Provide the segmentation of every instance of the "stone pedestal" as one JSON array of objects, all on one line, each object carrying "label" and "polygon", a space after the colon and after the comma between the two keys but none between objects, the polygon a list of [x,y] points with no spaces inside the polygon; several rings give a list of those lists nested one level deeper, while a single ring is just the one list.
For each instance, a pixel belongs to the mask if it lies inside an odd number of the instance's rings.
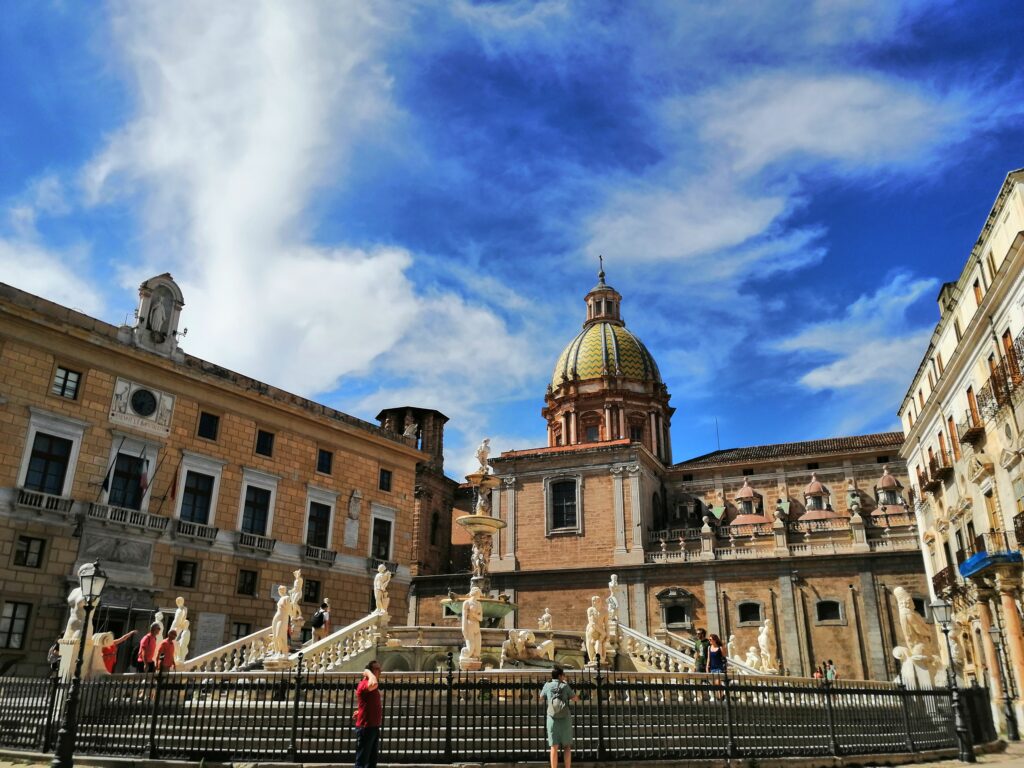
[{"label": "stone pedestal", "polygon": [[480,670],[482,667],[482,662],[480,659],[465,657],[459,657],[459,666],[461,670],[470,671]]},{"label": "stone pedestal", "polygon": [[281,655],[272,655],[264,658],[263,663],[264,669],[271,671],[279,671],[292,669],[295,665],[289,656]]}]

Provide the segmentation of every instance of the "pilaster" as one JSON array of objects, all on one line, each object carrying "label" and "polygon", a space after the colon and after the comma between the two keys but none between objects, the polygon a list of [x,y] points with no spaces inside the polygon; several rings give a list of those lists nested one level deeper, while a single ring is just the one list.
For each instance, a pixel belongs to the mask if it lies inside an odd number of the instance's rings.
[{"label": "pilaster", "polygon": [[887,680],[888,676],[885,655],[885,643],[880,618],[880,614],[874,577],[872,573],[863,571],[860,574],[860,592],[864,607],[863,616],[866,638],[867,662],[870,678],[876,680]]}]

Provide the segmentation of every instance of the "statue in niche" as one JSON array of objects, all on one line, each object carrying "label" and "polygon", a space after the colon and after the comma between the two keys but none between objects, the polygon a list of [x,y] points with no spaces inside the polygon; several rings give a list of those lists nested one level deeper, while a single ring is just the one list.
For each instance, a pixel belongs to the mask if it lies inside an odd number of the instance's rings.
[{"label": "statue in niche", "polygon": [[474,586],[470,590],[468,598],[463,604],[462,611],[461,628],[465,643],[460,652],[460,658],[475,660],[480,658],[481,638],[480,624],[483,618],[483,609],[480,599],[482,593],[479,587]]},{"label": "statue in niche", "polygon": [[377,573],[374,578],[374,595],[376,607],[376,612],[380,614],[387,614],[389,605],[388,588],[392,575],[385,564],[378,565]]},{"label": "statue in niche", "polygon": [[476,450],[476,457],[479,463],[479,467],[478,472],[482,474],[487,474],[491,471],[488,462],[490,451],[490,438],[484,438]]},{"label": "statue in niche", "polygon": [[153,338],[158,342],[166,339],[169,329],[171,314],[171,307],[172,299],[168,291],[164,288],[157,288],[151,296],[147,326]]},{"label": "statue in niche", "polygon": [[405,418],[403,434],[403,437],[415,439],[417,436],[419,427],[411,413],[407,413]]},{"label": "statue in niche", "polygon": [[595,663],[599,655],[602,659],[606,659],[605,644],[607,637],[607,627],[598,607],[600,599],[596,596],[592,596],[591,605],[587,610],[587,624],[585,632],[585,642],[587,654],[591,663]]},{"label": "statue in niche", "polygon": [[543,613],[538,620],[538,629],[541,631],[546,631],[550,632],[552,629],[552,616],[548,608],[545,608]]}]

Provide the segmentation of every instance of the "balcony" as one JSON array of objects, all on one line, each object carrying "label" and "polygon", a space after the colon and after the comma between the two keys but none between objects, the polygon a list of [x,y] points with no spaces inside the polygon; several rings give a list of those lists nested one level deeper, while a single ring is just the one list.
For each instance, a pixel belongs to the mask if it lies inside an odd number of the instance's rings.
[{"label": "balcony", "polygon": [[963,561],[959,565],[959,572],[964,578],[978,575],[991,568],[999,565],[1016,564],[1022,564],[1022,553],[1012,548],[1007,533],[995,531],[978,535]]},{"label": "balcony", "polygon": [[923,492],[934,493],[940,489],[942,485],[942,480],[934,475],[926,475],[922,473],[919,477],[920,486]]},{"label": "balcony", "polygon": [[168,528],[169,518],[151,514],[144,511],[97,503],[90,503],[87,514],[89,519],[114,524],[159,536]]},{"label": "balcony", "polygon": [[40,512],[54,512],[65,515],[70,514],[74,502],[71,498],[63,497],[23,488],[18,488],[16,506]]},{"label": "balcony", "polygon": [[953,467],[949,455],[941,455],[929,461],[929,473],[932,478],[941,481],[953,476]]},{"label": "balcony", "polygon": [[182,538],[196,540],[205,543],[212,544],[216,539],[219,529],[208,525],[180,520],[176,520],[174,531],[175,538]]},{"label": "balcony", "polygon": [[1020,371],[1013,371],[1009,376],[1000,368],[996,368],[988,380],[979,391],[977,397],[978,406],[982,416],[986,420],[991,420],[1005,406],[1010,405],[1012,392],[1021,385],[1022,381]]},{"label": "balcony", "polygon": [[325,565],[329,567],[333,565],[337,557],[337,552],[326,548],[322,548],[307,544],[304,549],[303,558],[304,560]]},{"label": "balcony", "polygon": [[1019,548],[1024,547],[1024,512],[1020,512],[1013,518],[1014,530],[1018,547]]},{"label": "balcony", "polygon": [[957,589],[958,585],[955,568],[952,566],[947,566],[935,574],[932,579],[934,591],[937,596],[947,597]]},{"label": "balcony", "polygon": [[972,409],[965,410],[964,420],[958,423],[957,427],[959,438],[961,445],[969,444],[974,445],[984,436],[985,430],[980,415]]},{"label": "balcony", "polygon": [[368,570],[371,572],[376,572],[379,566],[384,565],[393,574],[397,573],[398,567],[398,563],[394,561],[389,561],[382,559],[371,557],[368,560]]},{"label": "balcony", "polygon": [[239,531],[236,543],[236,548],[248,550],[267,555],[272,553],[276,545],[276,540],[265,536]]}]

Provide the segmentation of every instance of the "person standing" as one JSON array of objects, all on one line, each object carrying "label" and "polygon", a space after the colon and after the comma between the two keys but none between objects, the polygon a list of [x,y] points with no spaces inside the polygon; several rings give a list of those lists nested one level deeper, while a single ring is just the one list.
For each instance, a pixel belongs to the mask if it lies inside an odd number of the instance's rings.
[{"label": "person standing", "polygon": [[[130,638],[135,634],[135,630],[132,630],[126,634],[101,647],[101,655],[103,663],[108,673],[113,673],[117,658],[118,647]],[[112,639],[112,633],[108,636]]]},{"label": "person standing", "polygon": [[178,632],[174,629],[170,629],[164,639],[159,645],[156,652],[157,660],[157,666],[162,673],[174,670],[176,666],[175,655],[175,646],[174,641]]},{"label": "person standing", "polygon": [[356,732],[356,745],[355,768],[376,768],[379,753],[380,733],[383,716],[382,700],[379,687],[380,663],[374,659],[364,669],[363,678],[356,687],[357,708],[353,715]]},{"label": "person standing", "polygon": [[724,673],[726,670],[726,664],[727,660],[725,650],[718,635],[712,633],[710,636],[706,667],[707,673]]},{"label": "person standing", "polygon": [[706,671],[707,665],[707,661],[708,643],[706,630],[703,628],[696,629],[696,638],[694,644],[694,671],[702,673]]},{"label": "person standing", "polygon": [[837,671],[832,659],[828,659],[825,671],[825,678],[830,682],[834,682],[837,677]]},{"label": "person standing", "polygon": [[140,642],[139,649],[136,661],[136,668],[138,672],[146,672],[150,673],[155,671],[155,666],[157,647],[157,636],[162,626],[157,622],[153,622],[150,627],[149,632],[144,636]]},{"label": "person standing", "polygon": [[565,681],[564,671],[558,667],[554,667],[551,674],[552,679],[544,685],[541,691],[541,699],[547,702],[546,727],[550,751],[550,768],[557,768],[559,747],[563,750],[565,768],[571,768],[571,754],[573,722],[571,712],[568,705],[570,701],[578,701],[578,697]]},{"label": "person standing", "polygon": [[326,637],[331,633],[330,610],[329,599],[325,598],[318,609],[311,618],[311,625],[313,628],[313,640],[318,641]]}]

